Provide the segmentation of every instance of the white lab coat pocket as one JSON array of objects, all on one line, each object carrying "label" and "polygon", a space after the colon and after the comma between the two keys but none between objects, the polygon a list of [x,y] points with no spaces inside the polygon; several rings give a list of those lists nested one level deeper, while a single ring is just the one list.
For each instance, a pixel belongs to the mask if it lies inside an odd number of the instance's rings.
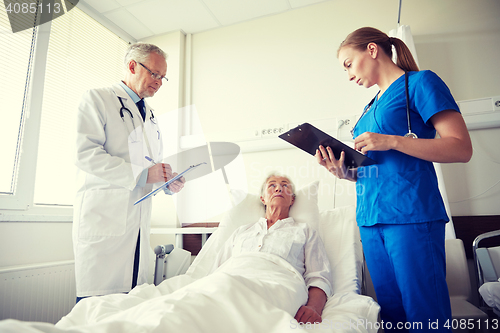
[{"label": "white lab coat pocket", "polygon": [[129,200],[131,192],[126,189],[100,189],[96,190],[90,190],[85,192],[82,202],[78,232],[79,239],[95,237],[114,237],[123,235],[126,230],[128,208]]},{"label": "white lab coat pocket", "polygon": [[128,148],[129,146],[129,155],[133,173],[135,180],[150,163],[145,157],[146,156],[147,148],[143,140],[138,140],[134,142],[131,141],[129,136]]},{"label": "white lab coat pocket", "polygon": [[153,156],[149,156],[157,161],[161,161],[163,157],[163,150],[162,146],[160,130],[157,124],[156,124],[151,121],[145,121],[145,133],[146,133],[149,145],[149,153]]}]

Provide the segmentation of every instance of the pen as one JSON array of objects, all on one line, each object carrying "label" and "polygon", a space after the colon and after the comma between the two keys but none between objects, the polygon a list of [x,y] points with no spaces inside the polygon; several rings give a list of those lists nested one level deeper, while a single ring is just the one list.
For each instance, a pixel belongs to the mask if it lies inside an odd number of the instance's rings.
[{"label": "pen", "polygon": [[153,159],[148,156],[145,156],[145,158],[149,161],[154,164],[156,164],[156,163]]}]

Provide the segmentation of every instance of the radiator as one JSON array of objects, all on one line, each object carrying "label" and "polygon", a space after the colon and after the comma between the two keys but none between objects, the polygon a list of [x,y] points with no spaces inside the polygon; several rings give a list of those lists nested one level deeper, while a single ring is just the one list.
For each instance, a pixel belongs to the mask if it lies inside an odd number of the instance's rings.
[{"label": "radiator", "polygon": [[70,311],[75,304],[76,298],[74,268],[74,261],[63,261],[57,262],[8,268],[0,269],[0,319],[5,319],[10,318],[25,321],[37,321],[55,323]]}]

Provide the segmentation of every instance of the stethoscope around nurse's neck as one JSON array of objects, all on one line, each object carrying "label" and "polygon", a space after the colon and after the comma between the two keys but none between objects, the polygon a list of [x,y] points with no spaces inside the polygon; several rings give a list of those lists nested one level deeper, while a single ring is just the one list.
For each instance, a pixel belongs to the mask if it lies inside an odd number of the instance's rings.
[{"label": "stethoscope around nurse's neck", "polygon": [[[408,74],[406,70],[405,73],[405,87],[406,107],[407,119],[408,133],[405,134],[404,137],[415,138],[419,138],[416,134],[412,132],[411,127],[410,113],[409,102],[408,79]],[[351,130],[351,135],[354,136],[354,131],[359,121],[370,109],[373,104],[376,100],[380,91],[377,94],[370,102],[365,108],[361,116],[359,117],[354,126]]]}]

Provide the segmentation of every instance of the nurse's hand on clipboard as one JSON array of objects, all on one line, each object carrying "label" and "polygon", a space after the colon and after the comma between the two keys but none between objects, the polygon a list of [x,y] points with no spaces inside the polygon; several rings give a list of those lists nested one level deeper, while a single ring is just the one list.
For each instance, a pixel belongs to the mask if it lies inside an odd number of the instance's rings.
[{"label": "nurse's hand on clipboard", "polygon": [[[177,176],[177,173],[172,173],[172,167],[168,164],[163,163],[155,164],[148,169],[148,173],[147,182],[148,183],[166,182],[176,176]],[[168,189],[174,193],[178,193],[184,186],[185,181],[184,177],[182,177],[169,185]]]},{"label": "nurse's hand on clipboard", "polygon": [[336,159],[332,150],[329,146],[325,149],[321,144],[316,151],[315,156],[318,163],[327,169],[331,173],[340,179],[347,179],[347,168],[345,164],[345,153],[346,152],[342,151],[338,160]]},{"label": "nurse's hand on clipboard", "polygon": [[357,168],[378,163],[377,162],[319,129],[308,123],[304,123],[278,136],[279,137],[300,149],[315,157],[318,163],[326,168],[330,172],[340,179],[346,179],[352,181],[357,181]]}]

